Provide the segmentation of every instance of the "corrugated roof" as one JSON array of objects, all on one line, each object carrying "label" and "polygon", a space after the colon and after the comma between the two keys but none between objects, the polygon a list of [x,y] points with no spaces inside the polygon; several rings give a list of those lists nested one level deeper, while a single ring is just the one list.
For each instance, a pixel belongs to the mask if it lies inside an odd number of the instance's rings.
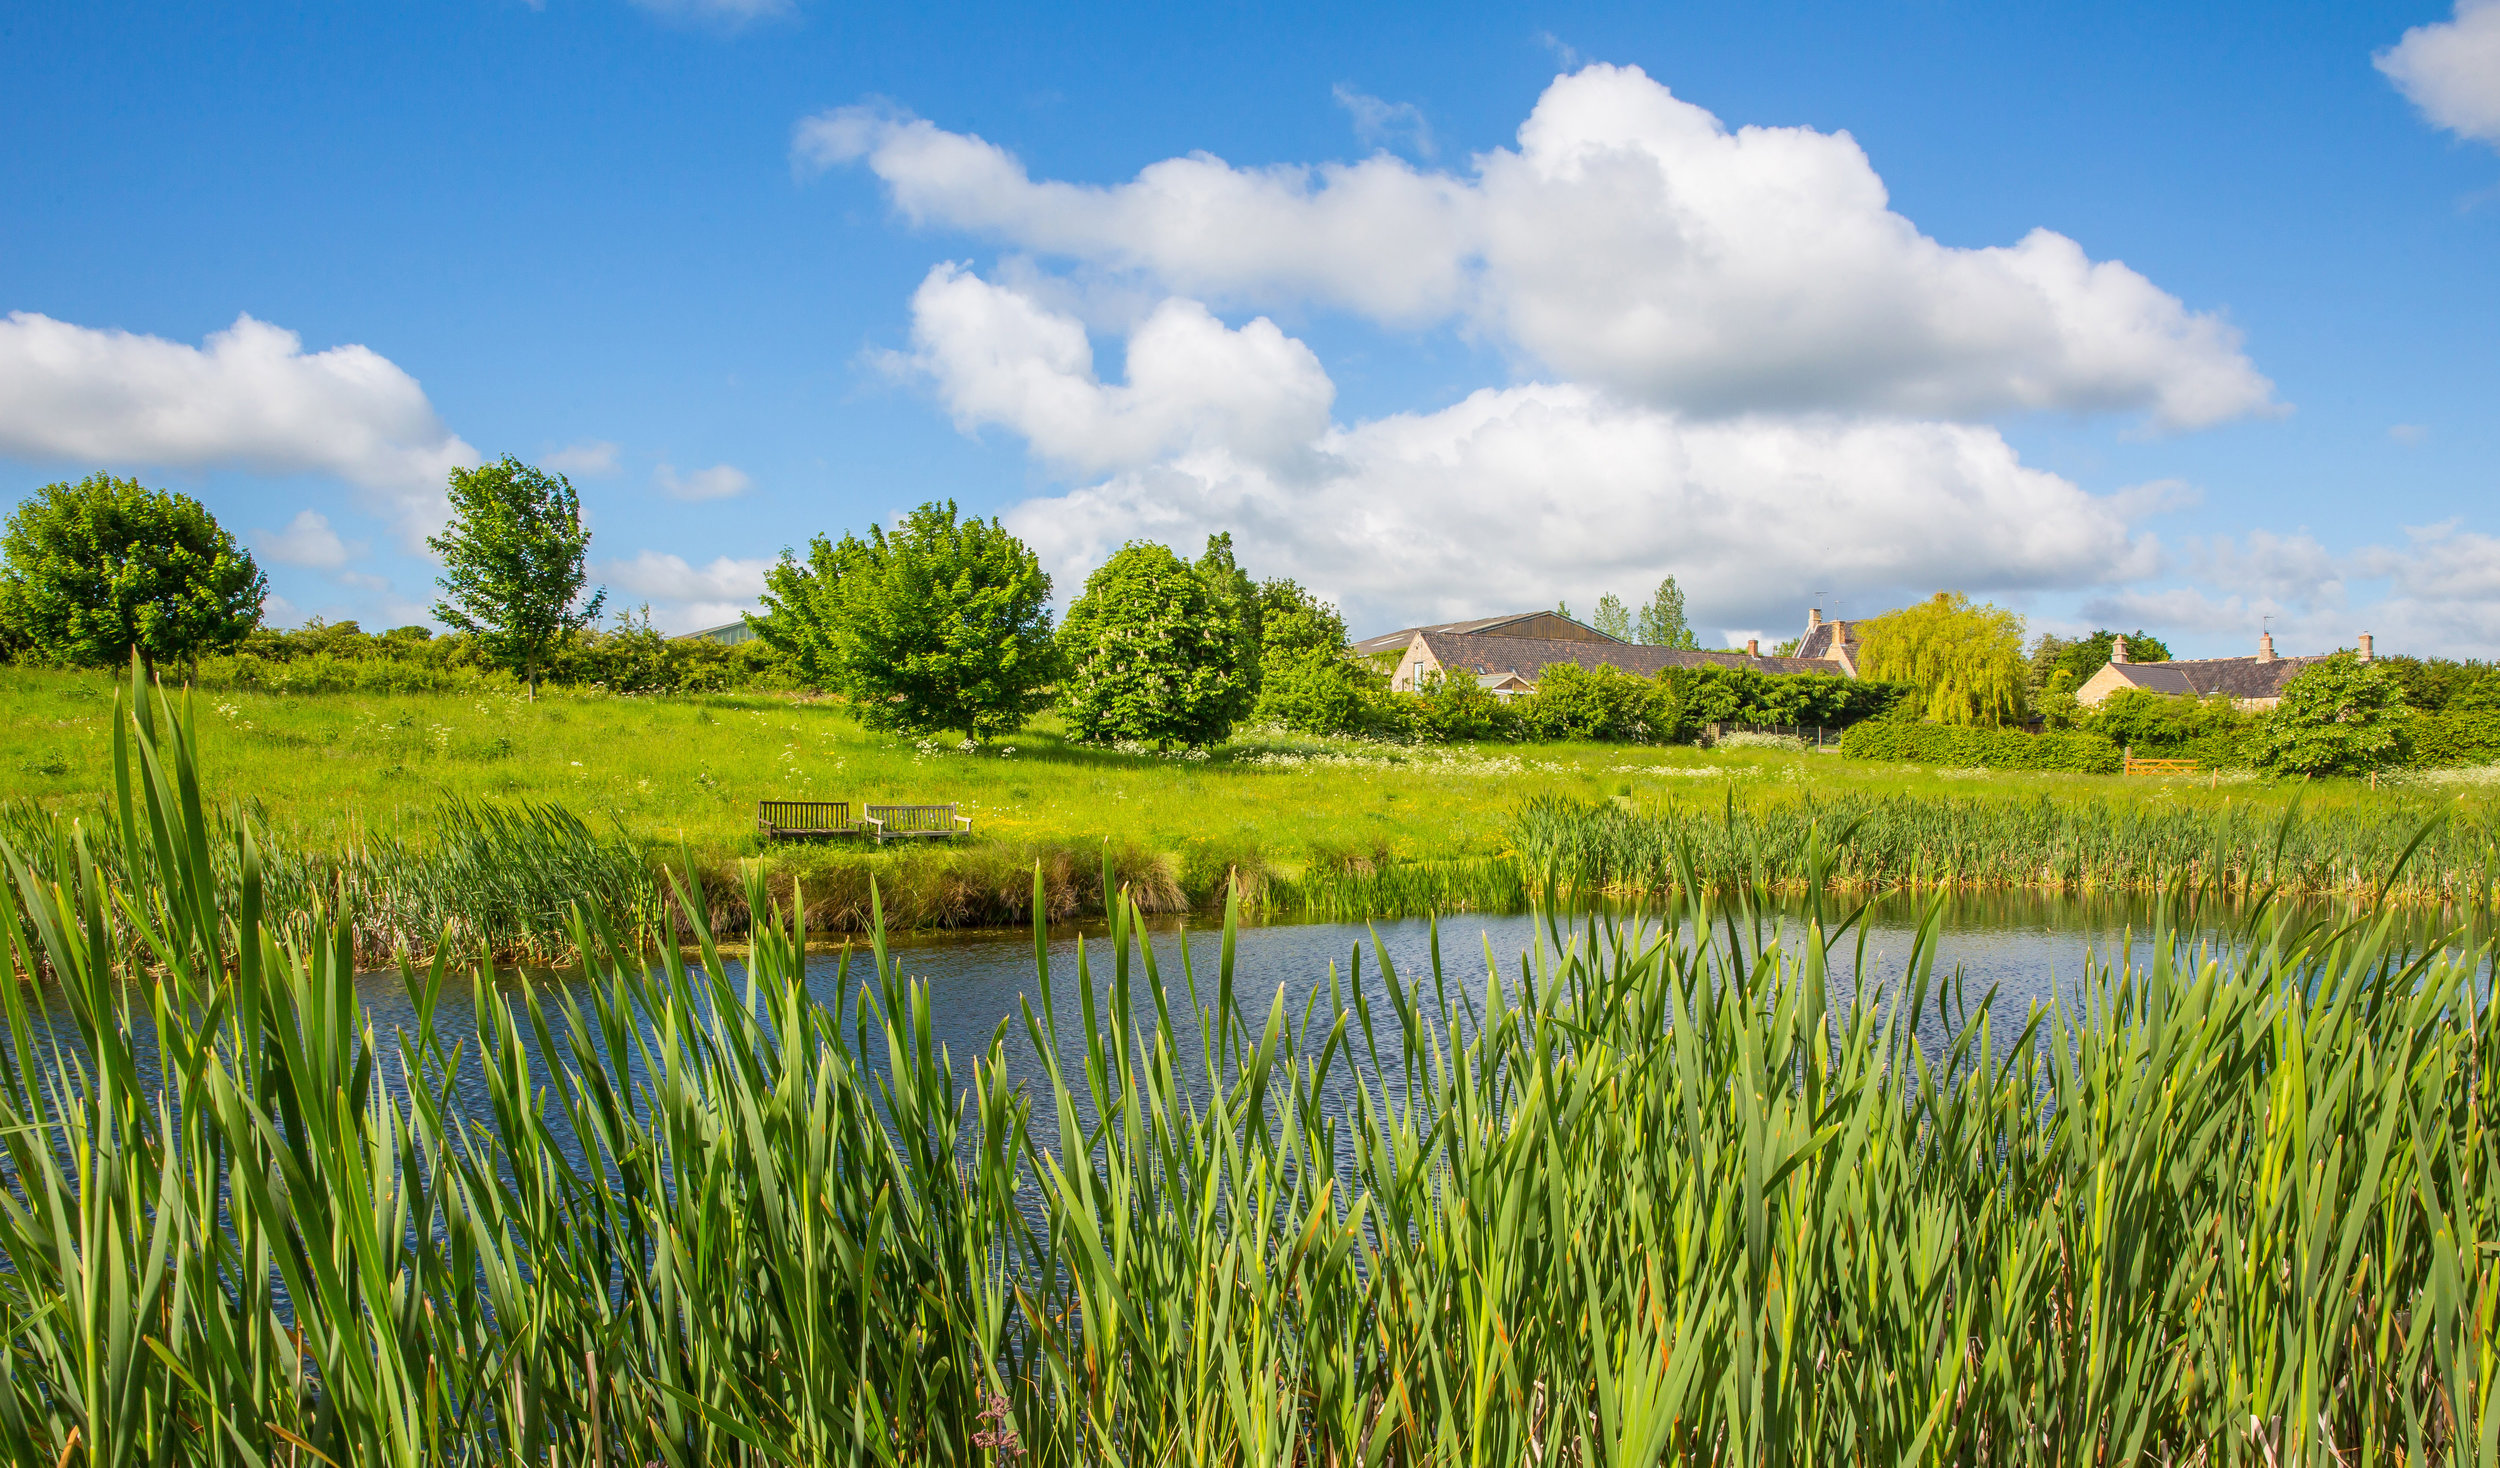
[{"label": "corrugated roof", "polygon": [[1607,665],[1648,678],[1669,667],[1740,667],[1773,674],[1835,671],[1830,662],[1797,657],[1749,657],[1741,653],[1688,650],[1627,644],[1607,644],[1567,640],[1474,635],[1419,628],[1427,651],[1443,670],[1480,675],[1513,672],[1534,682],[1546,666],[1568,662],[1588,669]]}]

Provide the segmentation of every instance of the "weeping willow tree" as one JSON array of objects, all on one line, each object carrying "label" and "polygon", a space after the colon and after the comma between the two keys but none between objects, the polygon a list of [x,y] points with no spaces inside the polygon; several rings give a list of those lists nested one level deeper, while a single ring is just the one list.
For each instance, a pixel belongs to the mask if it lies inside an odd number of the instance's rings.
[{"label": "weeping willow tree", "polygon": [[1928,600],[1861,623],[1859,673],[1866,678],[1912,684],[1920,691],[1915,705],[1924,719],[1945,724],[1993,726],[2021,719],[2026,682],[2022,618],[1994,604],[1974,603],[1961,592],[1940,592]]}]

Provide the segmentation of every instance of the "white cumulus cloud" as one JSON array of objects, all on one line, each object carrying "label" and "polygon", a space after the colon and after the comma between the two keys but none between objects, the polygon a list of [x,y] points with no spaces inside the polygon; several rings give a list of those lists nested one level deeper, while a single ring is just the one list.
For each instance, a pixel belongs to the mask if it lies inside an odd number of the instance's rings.
[{"label": "white cumulus cloud", "polygon": [[2500,146],[2500,0],[2458,0],[2452,20],[2409,28],[2398,43],[2377,54],[2375,64],[2434,126]]},{"label": "white cumulus cloud", "polygon": [[262,472],[328,474],[377,493],[417,531],[439,524],[447,471],[479,462],[475,451],[447,428],[414,377],[364,345],[345,345],[307,354],[295,332],[244,315],[197,347],[152,336],[82,326],[16,311],[0,322],[0,453],[23,458],[65,459],[102,466],[238,467]]},{"label": "white cumulus cloud", "polygon": [[655,470],[654,481],[664,494],[681,501],[696,502],[733,497],[752,487],[752,478],[734,466],[723,464],[682,474],[671,465],[662,462]]},{"label": "white cumulus cloud", "polygon": [[1155,306],[1127,338],[1127,384],[1106,386],[1095,375],[1091,343],[1082,323],[1015,289],[992,284],[955,265],[940,265],[927,276],[913,298],[913,354],[905,364],[935,381],[959,428],[1001,425],[1025,437],[1038,455],[1080,473],[1139,464],[1169,454],[1217,448],[1267,461],[1306,449],[1326,430],[1335,389],[1314,353],[1263,317],[1233,331],[1197,302],[1172,299]]},{"label": "white cumulus cloud", "polygon": [[[916,299],[918,363],[960,423],[1003,425],[1031,439],[1038,454],[1106,477],[1017,507],[1007,515],[1071,594],[1086,572],[1131,537],[1193,546],[1208,532],[1233,531],[1247,561],[1337,596],[1359,615],[1458,615],[1650,587],[1671,571],[1723,621],[1786,619],[1802,585],[1868,598],[1929,589],[2088,585],[2149,571],[2156,550],[2130,531],[2121,506],[2025,465],[1992,427],[1855,415],[1683,416],[1570,383],[1485,389],[1446,409],[1341,426],[1328,421],[1329,383],[1306,347],[1262,321],[1232,332],[1194,303],[1165,302],[1129,344],[1130,383],[1101,384],[1077,322],[1009,289],[943,266]],[[1171,337],[1141,353],[1150,332]]]},{"label": "white cumulus cloud", "polygon": [[325,516],[313,509],[300,510],[286,528],[280,531],[254,530],[250,540],[263,557],[278,564],[336,571],[365,554],[368,548],[362,541],[351,544],[342,540]]},{"label": "white cumulus cloud", "polygon": [[1852,137],[1805,128],[1729,127],[1634,68],[1598,65],[1555,79],[1519,131],[1517,146],[1480,154],[1466,172],[1423,169],[1381,153],[1357,163],[1241,169],[1203,152],[1151,164],[1130,182],[1105,187],[1035,179],[1003,148],[882,107],[847,107],[803,120],[794,135],[793,159],[805,168],[864,161],[911,221],[980,232],[1097,270],[1143,275],[1173,294],[1256,308],[1318,302],[1402,326],[1456,320],[1509,342],[1538,366],[1656,407],[1685,412],[1870,411],[1967,420],[2027,409],[2142,412],[2161,427],[2188,428],[2280,409],[2226,320],[2188,307],[2121,262],[2092,260],[2074,240],[2042,228],[2005,247],[1945,247],[1890,208],[1884,184]]},{"label": "white cumulus cloud", "polygon": [[672,634],[736,621],[742,612],[755,611],[764,588],[764,572],[776,562],[773,558],[735,558],[723,556],[698,567],[677,554],[645,550],[629,559],[604,561],[593,568],[597,577],[635,602],[650,604],[655,625]]}]

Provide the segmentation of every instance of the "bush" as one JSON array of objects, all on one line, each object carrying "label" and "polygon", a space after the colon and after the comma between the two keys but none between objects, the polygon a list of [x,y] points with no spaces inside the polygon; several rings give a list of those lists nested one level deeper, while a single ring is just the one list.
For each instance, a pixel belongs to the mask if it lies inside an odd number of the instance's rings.
[{"label": "bush", "polygon": [[1906,684],[1854,679],[1827,673],[1768,674],[1745,667],[1708,666],[1662,670],[1658,680],[1671,691],[1671,717],[1661,738],[1684,740],[1695,737],[1711,723],[1806,725],[1842,728],[1905,704],[1917,690]]},{"label": "bush", "polygon": [[1356,726],[1361,707],[1359,692],[1360,673],[1335,651],[1326,648],[1271,646],[1263,660],[1256,714],[1258,721],[1278,723],[1302,733],[1341,734]]},{"label": "bush", "polygon": [[1522,721],[1515,709],[1469,675],[1433,677],[1414,699],[1414,737],[1439,744],[1517,737]]},{"label": "bush", "polygon": [[1676,724],[1676,702],[1665,686],[1606,665],[1591,669],[1560,662],[1543,669],[1536,694],[1517,703],[1525,729],[1539,738],[1634,742],[1647,742],[1669,738]]},{"label": "bush", "polygon": [[2261,716],[2241,710],[2226,696],[2191,698],[2138,690],[2124,690],[2112,694],[2096,709],[2083,712],[2075,726],[2099,734],[2118,747],[2147,758],[2193,758],[2210,767],[2244,767],[2250,763],[2247,743]]},{"label": "bush", "polygon": [[2122,762],[2120,750],[2100,735],[2080,732],[2028,734],[2015,731],[1888,721],[1865,721],[1844,732],[1840,748],[1845,758],[1908,761],[1941,766],[2058,771],[2077,773],[2118,773]]},{"label": "bush", "polygon": [[2472,765],[2500,762],[2500,712],[2485,710],[2465,710],[2428,715],[2417,720],[2414,727],[2413,761],[2417,766],[2436,767]]}]

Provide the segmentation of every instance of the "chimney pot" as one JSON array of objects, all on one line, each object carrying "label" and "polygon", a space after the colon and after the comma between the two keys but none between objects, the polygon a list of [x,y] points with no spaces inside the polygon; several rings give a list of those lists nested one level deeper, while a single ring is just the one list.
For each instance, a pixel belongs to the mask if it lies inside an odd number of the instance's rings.
[{"label": "chimney pot", "polygon": [[2113,639],[2109,661],[2114,664],[2124,665],[2129,663],[2130,657],[2125,637],[2121,636]]},{"label": "chimney pot", "polygon": [[1746,647],[1746,653],[1748,657],[1759,657],[1759,638],[1749,638]]},{"label": "chimney pot", "polygon": [[2364,631],[2358,638],[2358,660],[2366,664],[2374,659],[2373,635]]},{"label": "chimney pot", "polygon": [[2261,634],[2257,659],[2260,663],[2269,663],[2276,660],[2274,644],[2270,631]]}]

